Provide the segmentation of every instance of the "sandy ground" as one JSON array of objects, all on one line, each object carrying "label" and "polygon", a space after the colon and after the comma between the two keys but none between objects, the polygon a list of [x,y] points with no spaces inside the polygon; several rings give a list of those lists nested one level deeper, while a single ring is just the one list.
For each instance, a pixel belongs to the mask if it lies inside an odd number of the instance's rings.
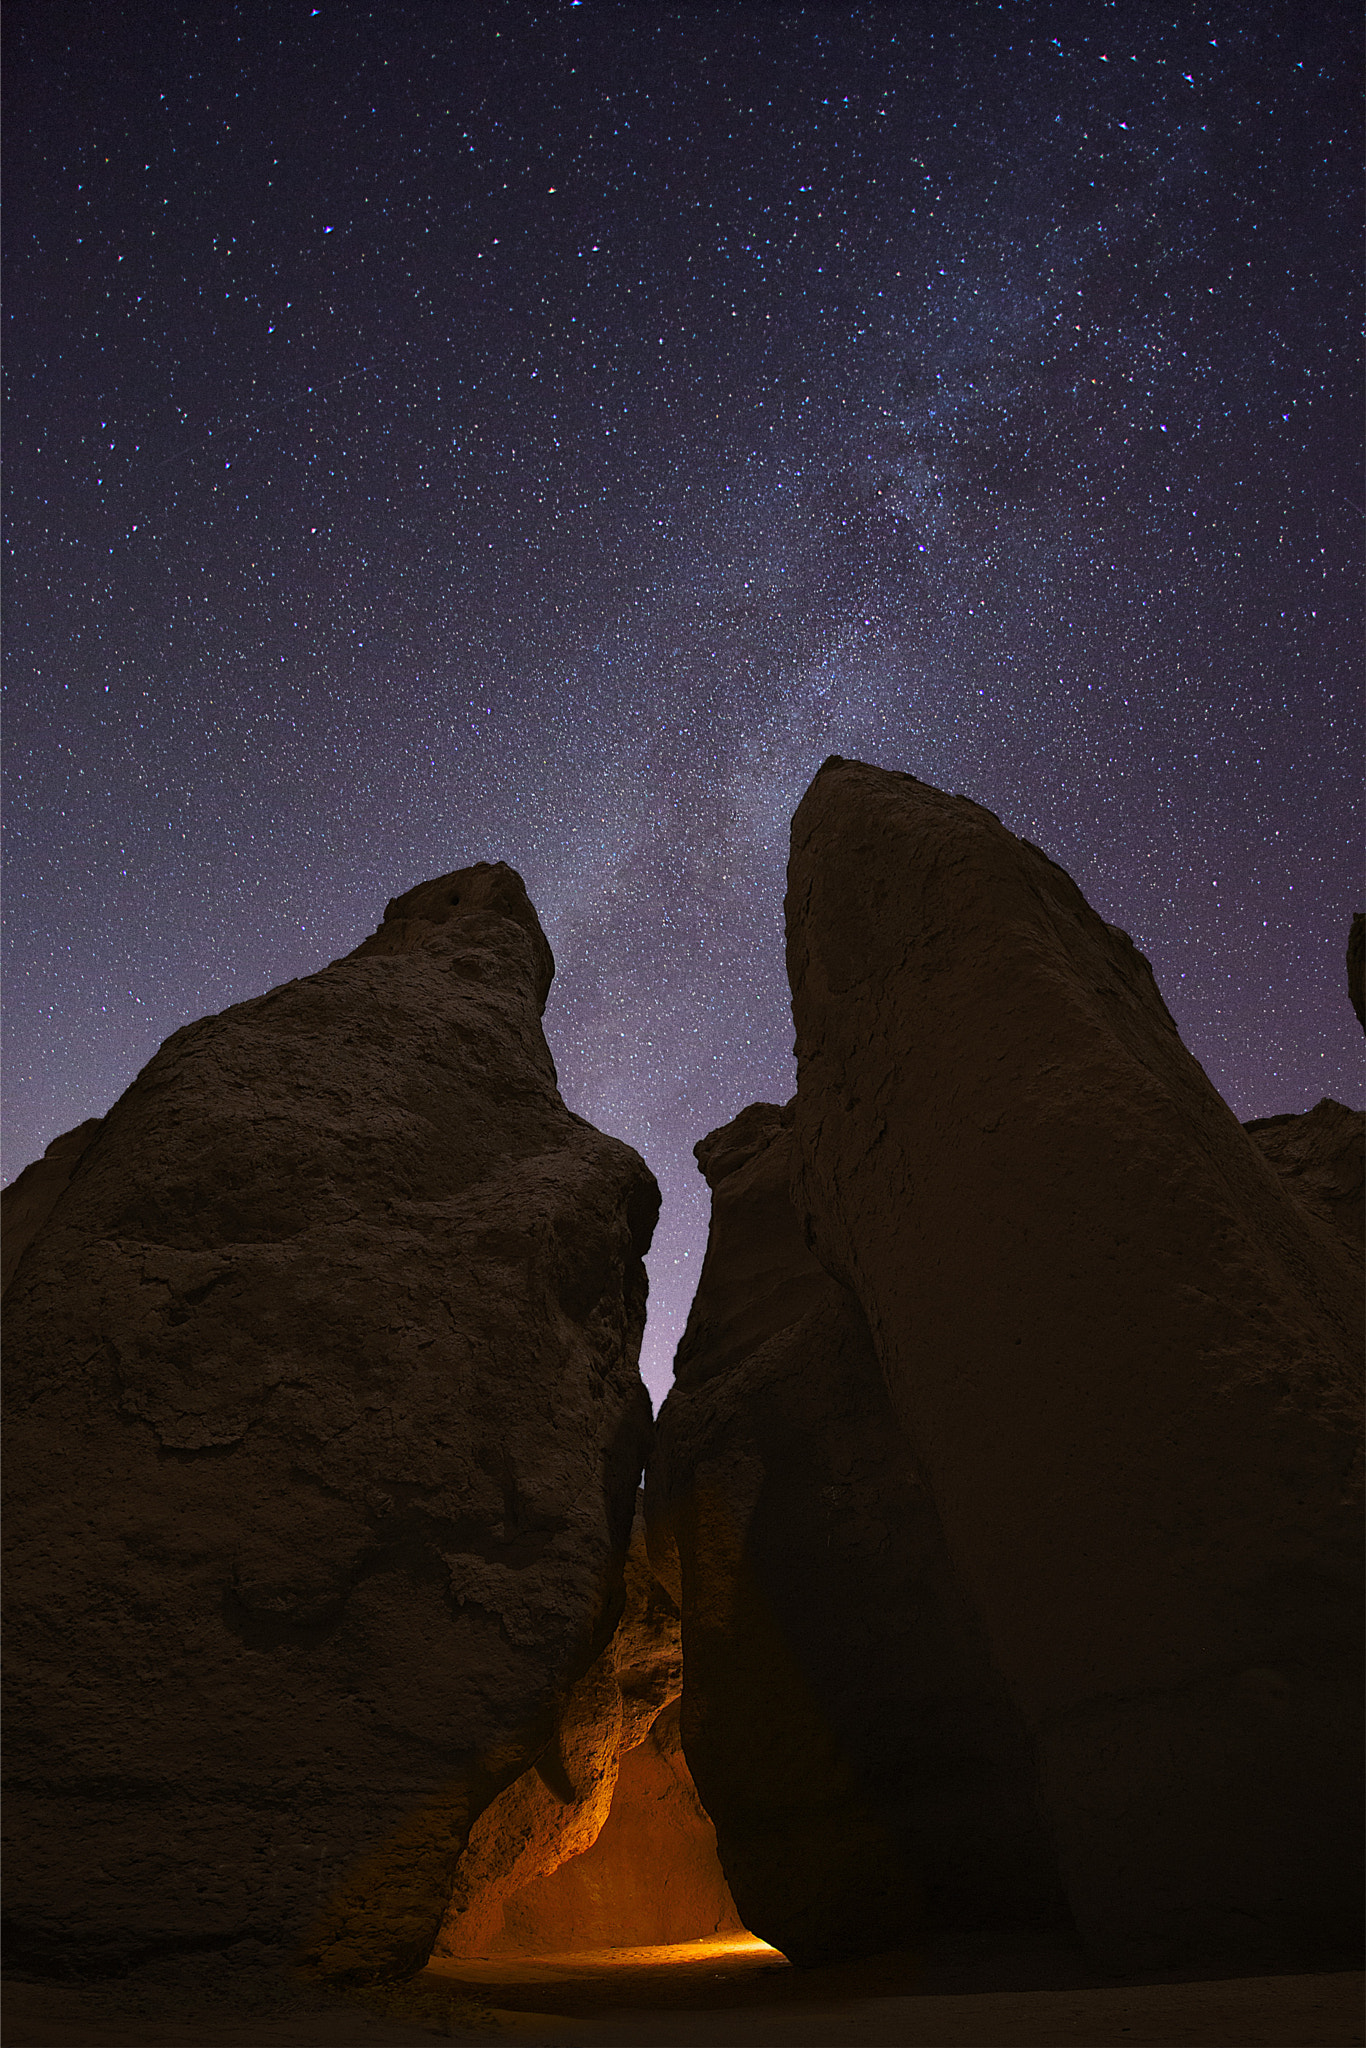
[{"label": "sandy ground", "polygon": [[390,2048],[442,2039],[543,2048],[843,2048],[1088,2048],[1354,2048],[1363,2042],[1363,1976],[1356,1972],[1120,1985],[1066,1980],[1082,1975],[1075,1957],[1036,1954],[1016,1957],[884,1958],[840,1968],[797,1972],[761,1943],[742,1941],[535,1958],[497,1958],[430,1969],[406,1986],[342,2003],[304,1994],[265,1995],[252,2012],[201,2002],[192,1987],[128,1983],[81,1989],[15,1982],[5,1986],[2,2048]]}]

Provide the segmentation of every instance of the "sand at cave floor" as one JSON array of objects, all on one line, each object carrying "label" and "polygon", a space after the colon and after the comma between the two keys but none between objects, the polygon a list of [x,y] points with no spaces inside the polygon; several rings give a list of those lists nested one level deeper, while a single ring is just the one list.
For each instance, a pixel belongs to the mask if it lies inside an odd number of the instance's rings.
[{"label": "sand at cave floor", "polygon": [[[433,1967],[396,1992],[306,2009],[246,2014],[179,2008],[165,1988],[5,1986],[3,2048],[391,2048],[440,2039],[558,2048],[847,2048],[1113,2048],[1354,2048],[1363,2043],[1363,1976],[1357,1972],[1100,1986],[1029,1982],[1030,1968],[1003,1969],[1012,1989],[943,1989],[944,1976],[903,1957],[797,1973],[762,1944],[743,1937],[730,1941],[539,1957],[498,1957]],[[1032,1974],[1050,1975],[1037,1959]]]}]

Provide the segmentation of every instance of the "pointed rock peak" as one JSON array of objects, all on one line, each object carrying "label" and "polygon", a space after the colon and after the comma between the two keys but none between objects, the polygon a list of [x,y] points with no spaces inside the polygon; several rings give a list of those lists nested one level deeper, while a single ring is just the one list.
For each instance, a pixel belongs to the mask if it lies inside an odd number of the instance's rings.
[{"label": "pointed rock peak", "polygon": [[983,1630],[991,1664],[1036,1748],[1040,1798],[1071,1912],[1085,1943],[1125,1969],[1335,1954],[1359,1927],[1360,1837],[1342,1788],[1360,1769],[1359,1688],[1336,1646],[1358,1630],[1359,1507],[1345,1480],[1358,1454],[1359,1284],[1334,1241],[1352,1211],[1346,1111],[1246,1133],[1179,1038],[1147,963],[1129,938],[1098,915],[1066,872],[980,807],[902,775],[853,762],[815,780],[794,816],[786,931],[798,1070],[790,1191],[811,1254],[851,1292],[870,1332],[883,1385],[939,1519],[952,1576]]},{"label": "pointed rock peak", "polygon": [[507,920],[521,927],[530,938],[533,976],[539,1005],[542,1010],[555,972],[553,955],[520,874],[505,862],[480,862],[417,885],[389,902],[379,929],[356,950],[359,955],[405,953],[432,948],[433,942],[465,940],[477,919],[482,927],[490,917]]},{"label": "pointed rock peak", "polygon": [[[6,1296],[10,1673],[6,1758],[11,1950],[36,1971],[115,1976],[146,1959],[208,1949],[241,1982],[293,1955],[322,1978],[363,1983],[408,1976],[426,1962],[452,1898],[452,1870],[479,1815],[555,1741],[563,1769],[542,1815],[551,1849],[567,1840],[557,1814],[584,1809],[585,1753],[615,1771],[622,1691],[604,1647],[622,1606],[624,1560],[652,1419],[637,1363],[657,1187],[640,1157],[566,1109],[535,1009],[551,978],[550,953],[518,876],[486,863],[409,891],[351,957],[181,1029],[159,1050],[104,1120],[51,1152],[21,1192],[22,1255]],[[41,1647],[55,1597],[101,1682],[83,1685]],[[593,1668],[609,1732],[578,1740],[565,1718]]]}]

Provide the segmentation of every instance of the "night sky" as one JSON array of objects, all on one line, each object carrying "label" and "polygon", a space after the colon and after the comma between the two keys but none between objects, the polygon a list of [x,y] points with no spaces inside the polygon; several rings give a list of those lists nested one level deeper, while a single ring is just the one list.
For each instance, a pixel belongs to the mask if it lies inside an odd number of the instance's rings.
[{"label": "night sky", "polygon": [[466,4],[110,6],[13,0],[8,12],[7,1178],[80,1118],[104,1111],[173,1028],[350,951],[401,889],[479,858],[509,860],[524,876],[559,963],[545,1024],[569,1106],[640,1148],[664,1187],[644,1368],[662,1392],[705,1242],[706,1196],[690,1147],[753,1098],[784,1100],[794,1085],[780,913],[790,812],[826,754],[856,755],[969,794],[1044,848],[1147,953],[1183,1035],[1240,1117],[1363,1099],[1362,1043],[1341,961],[1359,885],[1358,10],[1342,5],[876,5]]}]

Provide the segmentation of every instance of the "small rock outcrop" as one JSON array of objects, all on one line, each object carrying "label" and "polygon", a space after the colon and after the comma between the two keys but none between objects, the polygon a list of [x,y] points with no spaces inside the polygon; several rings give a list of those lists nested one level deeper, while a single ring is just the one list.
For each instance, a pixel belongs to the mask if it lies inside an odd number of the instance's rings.
[{"label": "small rock outcrop", "polygon": [[566,1110],[539,1022],[554,963],[519,876],[484,862],[400,896],[373,937],[333,966],[176,1032],[92,1133],[19,1257],[6,1301],[8,1387],[6,1881],[11,1962],[61,1974],[116,1972],[176,1951],[216,1950],[248,1965],[296,1957],[337,1980],[397,1977],[424,1963],[441,1926],[471,1825],[502,1789],[538,1762],[551,1785],[574,1769],[585,1693],[622,1690],[599,1682],[623,1602],[623,1570],[651,1412],[636,1366],[658,1189],[638,1155]]},{"label": "small rock outcrop", "polygon": [[793,1197],[819,1264],[858,1299],[892,1403],[937,1514],[950,1565],[1035,1750],[1042,1802],[1076,1924],[1095,1949],[1118,1965],[1298,1963],[1352,1946],[1360,1921],[1360,1286],[1328,1232],[1288,1190],[1181,1043],[1146,962],[1126,934],[1102,922],[1064,872],[981,808],[903,775],[832,759],[807,791],[793,822],[786,926],[798,1056]]},{"label": "small rock outcrop", "polygon": [[1358,912],[1352,916],[1346,955],[1349,996],[1360,1024],[1366,1031],[1366,913]]},{"label": "small rock outcrop", "polygon": [[661,1577],[677,1584],[683,1615],[684,1671],[681,1724],[687,1760],[716,1830],[721,1861],[744,1924],[799,1963],[814,1964],[910,1945],[930,1925],[1016,1924],[1065,1917],[1037,1802],[1029,1737],[991,1666],[982,1632],[954,1581],[937,1514],[889,1401],[860,1304],[808,1252],[789,1196],[793,1109],[757,1103],[695,1148],[714,1195],[709,1245],[671,1390],[660,1414],[646,1491],[653,1553]]}]

